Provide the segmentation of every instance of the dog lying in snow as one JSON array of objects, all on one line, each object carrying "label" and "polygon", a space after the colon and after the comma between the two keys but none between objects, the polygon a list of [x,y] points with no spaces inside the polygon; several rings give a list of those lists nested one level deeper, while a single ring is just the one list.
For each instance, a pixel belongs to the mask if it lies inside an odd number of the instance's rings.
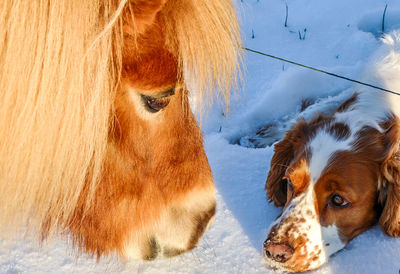
[{"label": "dog lying in snow", "polygon": [[[299,120],[274,147],[274,154],[266,183],[267,197],[276,206],[283,206],[283,212],[272,225],[263,246],[265,258],[271,265],[289,271],[307,271],[317,268],[326,262],[329,256],[341,249],[352,239],[379,222],[384,232],[392,237],[400,237],[400,96],[363,86],[359,90],[347,100],[331,115],[318,115],[309,121]],[[400,91],[400,32],[394,32],[384,38],[382,46],[369,64],[365,74],[367,80],[389,90]]]}]

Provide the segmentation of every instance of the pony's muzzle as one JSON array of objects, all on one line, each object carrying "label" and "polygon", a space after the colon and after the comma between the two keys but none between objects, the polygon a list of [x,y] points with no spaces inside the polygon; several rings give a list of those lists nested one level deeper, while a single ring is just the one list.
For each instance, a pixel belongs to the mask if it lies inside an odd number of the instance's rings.
[{"label": "pony's muzzle", "polygon": [[153,237],[149,239],[149,241],[145,244],[148,245],[144,247],[145,252],[142,255],[142,259],[146,261],[151,261],[157,258],[158,257],[162,257],[169,258],[177,256],[185,252],[187,250],[166,247],[164,248],[160,245],[154,237]]},{"label": "pony's muzzle", "polygon": [[[183,216],[177,213],[175,208],[173,215],[179,215],[175,216],[176,220],[181,219],[181,224],[185,223],[185,219],[192,219],[193,223],[190,234],[187,234],[186,244],[184,244],[185,238],[181,243],[177,241],[174,243],[172,238],[169,239],[168,243],[164,243],[165,239],[166,238],[162,239],[164,235],[160,235],[161,237],[157,238],[157,236],[150,237],[150,238],[145,244],[144,251],[142,255],[142,259],[148,261],[154,260],[158,257],[168,258],[177,256],[196,247],[197,247],[198,243],[206,230],[213,224],[214,216],[216,211],[216,207],[215,202],[209,209],[203,212],[197,214],[193,216]],[[185,232],[181,230],[182,235],[174,235],[177,237],[184,236]],[[175,226],[176,232],[179,232],[179,225]],[[169,228],[173,231],[173,227]]]},{"label": "pony's muzzle", "polygon": [[134,233],[127,239],[125,247],[124,257],[149,261],[159,258],[169,258],[179,255],[196,247],[204,233],[211,225],[213,222],[216,211],[215,191],[213,187],[207,191],[194,191],[178,204],[175,203],[166,209],[159,219],[149,230],[138,233]]}]

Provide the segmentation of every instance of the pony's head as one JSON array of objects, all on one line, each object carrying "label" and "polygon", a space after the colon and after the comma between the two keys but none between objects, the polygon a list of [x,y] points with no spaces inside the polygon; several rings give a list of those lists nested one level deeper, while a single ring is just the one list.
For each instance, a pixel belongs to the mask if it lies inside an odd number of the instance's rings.
[{"label": "pony's head", "polygon": [[[2,122],[0,135],[5,141],[0,147],[0,196],[4,201],[0,215],[3,229],[18,224],[27,224],[27,229],[35,229],[45,236],[49,235],[57,228],[61,228],[81,250],[99,257],[104,254],[117,253],[124,257],[151,260],[160,255],[170,257],[194,248],[212,220],[216,210],[215,191],[210,168],[203,148],[201,132],[190,109],[188,97],[194,89],[200,108],[212,97],[216,88],[228,102],[231,83],[235,82],[238,69],[238,30],[232,5],[229,1],[160,0],[150,1],[135,0],[127,1],[75,1],[65,0],[46,4],[30,1],[20,5],[5,4],[0,20],[7,26],[0,36],[6,42],[0,47],[1,57],[0,69],[1,87],[5,92],[0,118]],[[26,37],[26,46],[16,42]]]}]

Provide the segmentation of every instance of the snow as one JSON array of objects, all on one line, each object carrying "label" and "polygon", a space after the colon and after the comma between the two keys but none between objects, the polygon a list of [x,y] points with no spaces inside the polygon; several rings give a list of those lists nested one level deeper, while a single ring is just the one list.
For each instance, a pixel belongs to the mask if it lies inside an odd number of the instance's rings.
[{"label": "snow", "polygon": [[[248,52],[245,57],[246,74],[244,80],[245,85],[232,101],[230,115],[224,114],[223,108],[216,104],[202,122],[206,150],[213,173],[217,189],[218,208],[215,223],[202,239],[198,248],[179,257],[151,262],[132,261],[123,263],[116,257],[102,258],[99,262],[86,256],[76,256],[70,244],[60,238],[41,248],[30,236],[10,242],[9,248],[0,252],[0,273],[244,273],[275,273],[262,260],[262,244],[270,225],[279,214],[281,210],[266,202],[264,185],[273,151],[272,144],[283,136],[284,131],[300,116],[307,119],[316,112],[329,112],[359,88],[356,84]],[[242,0],[237,3],[246,47],[319,68],[354,79],[360,79],[368,58],[379,48],[383,13],[386,3],[385,31],[400,29],[400,1],[391,0],[337,0],[333,1],[307,0]],[[332,256],[325,265],[312,273],[400,273],[400,239],[388,237],[377,226],[353,239],[343,250]],[[305,110],[300,107],[304,99],[312,105]],[[263,128],[267,138],[260,138],[256,133]],[[288,8],[287,27],[284,26],[286,15],[286,4]]]}]

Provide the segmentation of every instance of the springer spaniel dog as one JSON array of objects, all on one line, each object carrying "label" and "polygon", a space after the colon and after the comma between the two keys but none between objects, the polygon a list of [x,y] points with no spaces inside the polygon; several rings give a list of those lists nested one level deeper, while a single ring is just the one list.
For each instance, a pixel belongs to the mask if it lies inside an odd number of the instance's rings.
[{"label": "springer spaniel dog", "polygon": [[[384,232],[393,237],[400,237],[400,96],[367,87],[361,87],[358,91],[346,101],[331,115],[320,114],[309,120],[299,119],[281,141],[274,146],[274,153],[266,183],[267,197],[276,206],[283,206],[283,212],[272,224],[264,244],[264,256],[270,265],[288,271],[300,272],[315,269],[325,263],[329,256],[341,249],[352,239],[379,222]],[[366,79],[384,88],[400,92],[400,33],[393,33],[383,38],[383,44],[367,67]]]}]

